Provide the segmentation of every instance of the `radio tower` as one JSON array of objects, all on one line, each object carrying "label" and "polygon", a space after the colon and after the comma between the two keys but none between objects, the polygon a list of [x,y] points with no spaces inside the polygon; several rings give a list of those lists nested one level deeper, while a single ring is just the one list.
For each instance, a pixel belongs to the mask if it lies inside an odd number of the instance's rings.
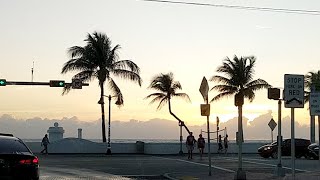
[{"label": "radio tower", "polygon": [[33,60],[33,65],[31,70],[32,76],[31,82],[33,82],[33,78],[34,68],[34,62]]}]

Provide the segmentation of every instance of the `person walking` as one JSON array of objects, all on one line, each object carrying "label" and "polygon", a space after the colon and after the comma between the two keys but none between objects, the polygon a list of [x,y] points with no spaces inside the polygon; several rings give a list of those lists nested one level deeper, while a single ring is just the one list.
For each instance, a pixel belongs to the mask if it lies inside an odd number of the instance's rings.
[{"label": "person walking", "polygon": [[48,149],[47,148],[48,144],[50,144],[47,134],[46,133],[42,140],[41,145],[42,146],[44,146],[44,149],[40,152],[43,154],[48,154]]},{"label": "person walking", "polygon": [[200,159],[202,159],[203,152],[205,147],[205,141],[203,137],[202,138],[202,134],[199,134],[199,139],[198,137],[197,143],[200,155]]},{"label": "person walking", "polygon": [[218,153],[220,153],[223,149],[222,143],[222,139],[221,135],[219,135],[218,142]]},{"label": "person walking", "polygon": [[192,132],[190,132],[188,138],[187,136],[186,144],[188,151],[188,159],[192,159],[192,155],[194,147],[194,144],[196,141],[194,137]]},{"label": "person walking", "polygon": [[224,138],[224,145],[225,155],[227,153],[228,147],[228,141],[229,143],[228,138],[228,134],[226,134],[226,136]]}]

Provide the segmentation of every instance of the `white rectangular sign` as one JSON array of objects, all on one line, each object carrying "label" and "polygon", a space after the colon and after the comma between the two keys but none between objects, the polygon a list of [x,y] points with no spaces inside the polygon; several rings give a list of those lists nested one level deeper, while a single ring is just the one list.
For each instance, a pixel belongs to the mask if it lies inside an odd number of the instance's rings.
[{"label": "white rectangular sign", "polygon": [[319,117],[320,113],[320,93],[310,93],[310,98],[309,102],[310,108],[310,115],[314,116],[318,115]]},{"label": "white rectangular sign", "polygon": [[285,74],[284,77],[284,88],[285,94],[284,92],[285,107],[288,108],[303,108],[304,106],[304,75],[289,74]]}]

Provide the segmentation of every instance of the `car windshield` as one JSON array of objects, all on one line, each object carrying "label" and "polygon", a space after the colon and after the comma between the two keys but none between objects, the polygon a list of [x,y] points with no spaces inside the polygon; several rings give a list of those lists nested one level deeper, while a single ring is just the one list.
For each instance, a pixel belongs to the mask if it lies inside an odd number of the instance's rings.
[{"label": "car windshield", "polygon": [[22,153],[29,152],[28,148],[21,142],[19,140],[13,139],[0,139],[0,154],[18,154]]}]

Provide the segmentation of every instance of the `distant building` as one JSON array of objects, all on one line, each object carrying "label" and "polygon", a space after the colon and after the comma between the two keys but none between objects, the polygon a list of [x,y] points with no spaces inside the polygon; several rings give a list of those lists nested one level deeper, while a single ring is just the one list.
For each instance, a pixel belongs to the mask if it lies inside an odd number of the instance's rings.
[{"label": "distant building", "polygon": [[64,131],[63,127],[59,127],[59,125],[56,121],[54,124],[54,127],[49,127],[49,129],[47,131],[49,135],[49,138],[50,142],[51,142],[63,139],[63,135],[65,131]]}]

